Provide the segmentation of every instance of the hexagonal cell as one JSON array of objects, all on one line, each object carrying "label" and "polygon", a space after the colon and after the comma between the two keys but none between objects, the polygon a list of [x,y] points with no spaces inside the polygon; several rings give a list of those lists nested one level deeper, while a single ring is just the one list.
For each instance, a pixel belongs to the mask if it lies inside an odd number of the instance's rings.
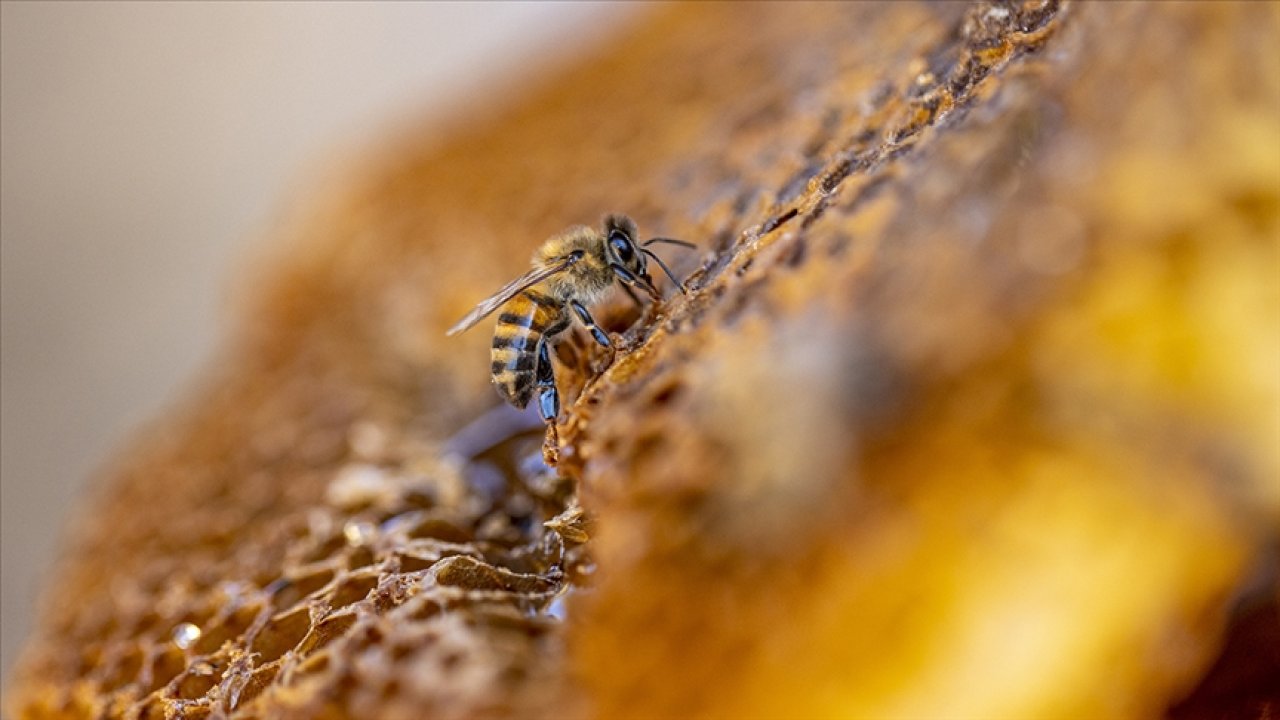
[{"label": "hexagonal cell", "polygon": [[279,665],[272,664],[255,670],[234,700],[232,704],[233,709],[240,707],[250,702],[260,694],[267,687],[273,682],[279,671]]},{"label": "hexagonal cell", "polygon": [[330,558],[346,546],[346,539],[340,534],[335,534],[323,542],[318,543],[305,554],[302,559],[302,563],[309,564]]},{"label": "hexagonal cell", "polygon": [[288,682],[292,683],[303,677],[320,674],[326,671],[331,664],[330,651],[317,648],[314,653],[309,656],[292,670],[288,677]]},{"label": "hexagonal cell", "polygon": [[363,547],[353,549],[347,556],[345,564],[348,570],[355,570],[375,564],[376,558],[370,549]]},{"label": "hexagonal cell", "polygon": [[431,619],[445,612],[449,608],[446,600],[434,598],[432,593],[424,593],[415,597],[397,609],[397,616],[414,621],[423,621]]},{"label": "hexagonal cell", "polygon": [[296,609],[274,616],[253,640],[250,650],[261,655],[260,660],[264,664],[276,660],[297,646],[311,627],[309,612],[305,607]]},{"label": "hexagonal cell", "polygon": [[209,628],[204,628],[201,635],[191,649],[194,654],[199,655],[211,654],[219,649],[226,641],[240,638],[248,629],[263,610],[261,605],[253,603],[240,606],[231,611],[222,618],[214,620]]},{"label": "hexagonal cell", "polygon": [[348,606],[365,598],[378,584],[378,576],[374,574],[348,577],[341,582],[329,599],[331,607],[336,608]]},{"label": "hexagonal cell", "polygon": [[281,588],[272,597],[272,606],[278,609],[284,609],[293,606],[303,598],[322,588],[334,578],[334,571],[330,568],[320,568],[294,578],[281,578]]},{"label": "hexagonal cell", "polygon": [[222,669],[210,663],[197,663],[180,675],[176,683],[173,694],[175,698],[186,700],[196,700],[206,696],[222,677]]},{"label": "hexagonal cell", "polygon": [[164,686],[186,668],[186,657],[182,650],[173,646],[168,646],[158,651],[152,656],[149,669],[149,681],[145,687],[146,692],[152,692]]},{"label": "hexagonal cell", "polygon": [[326,647],[334,640],[346,634],[356,622],[358,618],[354,612],[347,612],[342,614],[331,615],[317,625],[313,629],[298,647],[297,652],[304,655]]},{"label": "hexagonal cell", "polygon": [[422,557],[410,554],[403,554],[398,556],[399,560],[399,573],[410,573],[422,571],[429,569],[439,558],[438,556],[432,557]]}]

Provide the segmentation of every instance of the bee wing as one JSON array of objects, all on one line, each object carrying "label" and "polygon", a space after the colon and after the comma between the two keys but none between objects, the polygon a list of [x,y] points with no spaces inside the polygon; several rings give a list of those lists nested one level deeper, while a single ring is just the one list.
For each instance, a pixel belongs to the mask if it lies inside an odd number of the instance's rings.
[{"label": "bee wing", "polygon": [[445,333],[449,336],[456,335],[468,329],[493,312],[503,304],[524,290],[546,279],[567,269],[575,263],[578,257],[568,256],[548,266],[533,269],[512,281],[480,303]]}]

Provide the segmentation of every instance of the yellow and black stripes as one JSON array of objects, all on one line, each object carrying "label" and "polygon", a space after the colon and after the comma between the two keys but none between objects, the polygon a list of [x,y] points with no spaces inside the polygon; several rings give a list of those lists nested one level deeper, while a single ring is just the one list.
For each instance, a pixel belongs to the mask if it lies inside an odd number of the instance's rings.
[{"label": "yellow and black stripes", "polygon": [[527,405],[534,389],[539,342],[563,330],[569,321],[562,302],[536,287],[524,291],[503,305],[496,326],[491,349],[491,366],[492,380],[501,395],[510,403],[521,408]]}]

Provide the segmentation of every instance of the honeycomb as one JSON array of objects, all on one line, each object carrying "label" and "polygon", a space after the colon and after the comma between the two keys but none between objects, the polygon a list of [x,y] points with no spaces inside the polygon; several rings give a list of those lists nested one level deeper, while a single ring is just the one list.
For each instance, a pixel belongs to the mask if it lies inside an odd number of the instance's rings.
[{"label": "honeycomb", "polygon": [[[505,716],[514,711],[509,698],[496,697],[492,688],[528,686],[525,702],[549,691],[550,681],[535,662],[561,653],[557,630],[566,592],[592,571],[583,546],[587,538],[570,483],[560,479],[541,462],[541,423],[499,410],[458,437],[471,444],[431,454],[395,444],[387,430],[365,423],[351,426],[349,459],[336,470],[320,503],[278,519],[265,533],[242,538],[248,547],[274,546],[279,558],[255,576],[192,572],[169,566],[153,585],[129,589],[112,616],[85,617],[58,632],[102,639],[71,650],[77,680],[65,697],[47,697],[23,710],[27,714],[141,717],[317,717],[341,709],[353,715],[463,717]],[[346,695],[340,707],[329,694],[338,688]]]},{"label": "honeycomb", "polygon": [[[692,5],[661,10],[579,66],[438,145],[425,134],[403,137],[340,192],[292,210],[223,355],[198,387],[120,457],[82,512],[6,701],[14,717],[261,718],[702,717],[1266,717],[1280,705],[1280,660],[1258,646],[1277,632],[1280,478],[1276,254],[1280,246],[1280,56],[1274,5],[1070,4],[1049,0],[1005,3]],[[595,315],[634,348],[606,369],[589,341],[573,337],[558,346],[562,452],[556,469],[543,464],[537,415],[493,407],[483,331],[446,341],[442,332],[479,299],[520,272],[536,239],[611,211],[629,212],[645,234],[696,240],[699,253],[668,256],[691,290],[641,314],[620,297]]]}]

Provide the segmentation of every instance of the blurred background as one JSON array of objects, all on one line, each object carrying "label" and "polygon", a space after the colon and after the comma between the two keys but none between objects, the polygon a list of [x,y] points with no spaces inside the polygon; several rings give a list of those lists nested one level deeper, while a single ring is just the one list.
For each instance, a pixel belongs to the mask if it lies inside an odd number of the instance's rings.
[{"label": "blurred background", "polygon": [[0,4],[0,291],[0,399],[0,608],[0,675],[6,675],[32,623],[37,594],[55,556],[65,521],[90,479],[131,431],[175,397],[208,357],[228,325],[237,268],[287,200],[406,122],[444,124],[486,98],[516,98],[531,75],[593,48],[644,7],[632,4],[553,3],[308,4],[11,3]]}]

